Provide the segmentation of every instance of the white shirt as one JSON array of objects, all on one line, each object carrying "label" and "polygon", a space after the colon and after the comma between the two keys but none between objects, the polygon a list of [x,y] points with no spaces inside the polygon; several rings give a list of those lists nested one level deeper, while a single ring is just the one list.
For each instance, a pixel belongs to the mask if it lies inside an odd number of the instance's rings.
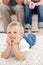
[{"label": "white shirt", "polygon": [[[29,42],[28,44],[24,38],[20,41],[19,46],[19,48],[20,52],[29,51]],[[6,49],[8,45],[6,41],[6,38],[5,38],[0,45],[0,57],[1,55]],[[11,51],[11,55],[13,55],[13,48]]]}]

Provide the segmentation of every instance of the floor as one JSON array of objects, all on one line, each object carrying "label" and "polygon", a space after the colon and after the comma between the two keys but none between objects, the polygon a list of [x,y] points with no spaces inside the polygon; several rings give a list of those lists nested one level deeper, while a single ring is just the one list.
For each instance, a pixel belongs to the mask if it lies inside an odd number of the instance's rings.
[{"label": "floor", "polygon": [[4,39],[5,39],[6,35],[5,33],[0,33],[0,42],[1,44]]}]

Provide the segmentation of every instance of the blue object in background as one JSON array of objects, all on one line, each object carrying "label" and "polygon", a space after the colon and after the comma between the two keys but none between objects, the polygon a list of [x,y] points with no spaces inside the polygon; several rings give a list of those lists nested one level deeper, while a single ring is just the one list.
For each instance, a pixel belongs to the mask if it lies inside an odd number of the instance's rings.
[{"label": "blue object in background", "polygon": [[30,48],[29,46],[30,49],[33,45],[35,45],[36,40],[36,36],[34,34],[30,34],[28,35],[24,35],[24,37],[23,38],[30,44]]}]

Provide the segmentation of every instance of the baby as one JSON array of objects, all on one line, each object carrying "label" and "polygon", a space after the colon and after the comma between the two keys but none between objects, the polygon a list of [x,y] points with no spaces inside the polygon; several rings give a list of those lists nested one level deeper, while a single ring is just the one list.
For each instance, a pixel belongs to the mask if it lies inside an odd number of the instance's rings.
[{"label": "baby", "polygon": [[26,51],[29,51],[29,46],[28,42],[25,42],[27,41],[23,38],[24,34],[24,29],[21,23],[15,21],[13,22],[12,22],[8,25],[7,30],[7,37],[3,43],[2,42],[2,46],[1,49],[2,47],[1,58],[6,58],[4,59],[9,58],[10,55],[15,57],[16,59],[22,61],[20,60],[25,60],[26,58]]}]

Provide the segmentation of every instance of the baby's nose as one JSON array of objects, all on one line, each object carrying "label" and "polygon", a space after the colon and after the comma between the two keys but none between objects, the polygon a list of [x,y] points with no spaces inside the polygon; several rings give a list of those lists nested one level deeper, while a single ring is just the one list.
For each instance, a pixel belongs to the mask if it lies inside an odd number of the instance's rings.
[{"label": "baby's nose", "polygon": [[10,37],[13,38],[15,37],[13,33],[11,33]]}]

